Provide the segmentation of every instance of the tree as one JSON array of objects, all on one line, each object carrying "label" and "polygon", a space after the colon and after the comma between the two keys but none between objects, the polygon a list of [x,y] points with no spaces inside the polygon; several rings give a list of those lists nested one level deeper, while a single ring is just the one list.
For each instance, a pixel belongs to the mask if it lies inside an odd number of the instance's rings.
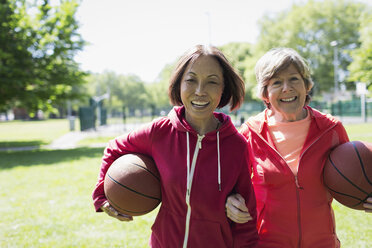
[{"label": "tree", "polygon": [[94,96],[99,96],[104,94],[110,91],[110,96],[107,102],[108,102],[107,107],[110,112],[121,112],[123,107],[129,108],[128,109],[133,112],[136,109],[143,109],[150,106],[149,99],[149,95],[146,90],[144,82],[136,75],[118,75],[115,73],[110,71],[106,71],[101,74],[93,74],[87,78],[88,84],[84,87],[87,87],[87,91],[89,95]]},{"label": "tree", "polygon": [[348,69],[350,70],[350,75],[349,79],[353,81],[358,81],[366,83],[368,88],[371,90],[372,88],[372,24],[372,13],[366,13],[361,16],[362,22],[360,30],[360,38],[361,46],[350,53],[353,60],[353,62],[349,65]]},{"label": "tree", "polygon": [[29,80],[33,67],[32,55],[26,48],[31,45],[31,41],[27,38],[30,33],[27,29],[23,29],[19,27],[23,13],[23,9],[17,9],[15,1],[3,0],[0,3],[0,86],[0,111],[4,111],[10,108],[13,102],[19,99],[23,99],[28,80]]},{"label": "tree", "polygon": [[253,56],[253,51],[252,47],[254,46],[249,43],[239,42],[233,42],[222,46],[218,48],[225,54],[232,65],[238,72],[241,75],[245,82],[245,101],[249,101],[253,99],[252,92],[255,86],[255,79],[251,77],[254,66],[254,61],[252,60]]},{"label": "tree", "polygon": [[[0,69],[0,74],[6,76],[1,79],[1,84],[5,86],[2,93],[5,98],[0,103],[0,107],[7,108],[17,106],[25,108],[32,112],[39,110],[50,110],[59,105],[64,104],[66,99],[72,99],[82,97],[77,87],[83,84],[85,73],[80,70],[78,65],[74,60],[75,54],[82,49],[84,42],[78,32],[78,24],[74,17],[79,3],[74,0],[59,0],[59,5],[51,6],[48,0],[31,2],[27,1],[5,0],[1,6],[5,13],[1,18],[1,26],[5,26],[5,30],[0,30],[2,37],[11,34],[0,48],[0,60],[9,66]],[[8,47],[14,48],[7,51]]]},{"label": "tree", "polygon": [[170,107],[170,104],[168,94],[168,90],[169,82],[175,63],[171,64],[168,64],[164,66],[157,79],[156,82],[149,84],[146,85],[147,92],[149,93],[149,102],[157,108],[160,109],[166,109]]},{"label": "tree", "polygon": [[367,5],[356,2],[344,0],[331,0],[319,1],[311,0],[304,4],[294,5],[288,10],[273,16],[268,15],[261,19],[260,26],[260,35],[258,40],[257,53],[262,53],[272,48],[281,46],[294,48],[309,61],[311,67],[313,72],[313,77],[318,91],[328,91],[334,87],[334,77],[333,62],[334,50],[330,43],[333,41],[337,41],[339,63],[338,67],[340,71],[347,75],[347,68],[353,59],[349,55],[349,51],[359,47],[360,46],[359,35],[358,31],[360,26],[359,17],[369,9]]}]

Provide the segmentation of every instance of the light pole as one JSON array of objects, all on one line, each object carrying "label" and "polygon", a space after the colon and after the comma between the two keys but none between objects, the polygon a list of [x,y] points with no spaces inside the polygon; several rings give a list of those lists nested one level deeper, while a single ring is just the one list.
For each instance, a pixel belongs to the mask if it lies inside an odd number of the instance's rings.
[{"label": "light pole", "polygon": [[336,97],[338,93],[338,72],[337,74],[338,68],[338,46],[337,48],[338,43],[335,39],[334,41],[330,42],[330,44],[334,49],[334,57],[333,61],[334,69],[334,96]]},{"label": "light pole", "polygon": [[208,27],[208,44],[206,45],[211,45],[211,25],[210,12],[206,11],[208,12],[205,12],[205,13],[207,17]]},{"label": "light pole", "polygon": [[92,98],[96,104],[97,106],[97,117],[99,125],[99,127],[102,123],[101,122],[101,108],[100,104],[99,104],[102,100],[107,99],[110,97],[110,92],[108,92],[103,95],[99,96],[93,96]]}]

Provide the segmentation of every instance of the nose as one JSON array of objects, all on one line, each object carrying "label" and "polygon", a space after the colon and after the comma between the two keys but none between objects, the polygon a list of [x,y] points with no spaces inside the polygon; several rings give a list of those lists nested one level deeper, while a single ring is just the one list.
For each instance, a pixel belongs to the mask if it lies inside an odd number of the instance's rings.
[{"label": "nose", "polygon": [[282,91],[285,92],[292,90],[292,86],[290,82],[287,80],[286,79],[283,83],[283,86]]},{"label": "nose", "polygon": [[198,83],[195,90],[195,94],[199,96],[201,96],[205,94],[205,88],[203,83],[202,82],[198,82]]}]

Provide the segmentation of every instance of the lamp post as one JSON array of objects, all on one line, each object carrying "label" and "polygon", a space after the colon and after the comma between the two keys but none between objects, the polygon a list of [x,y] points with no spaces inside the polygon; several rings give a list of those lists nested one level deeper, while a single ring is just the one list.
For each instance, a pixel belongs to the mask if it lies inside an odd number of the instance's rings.
[{"label": "lamp post", "polygon": [[368,92],[367,87],[366,89],[366,84],[362,82],[357,82],[356,85],[356,94],[360,96],[361,98],[361,114],[362,120],[363,122],[367,122],[366,105],[366,95]]},{"label": "lamp post", "polygon": [[334,41],[330,42],[330,44],[334,49],[334,56],[333,60],[334,70],[334,96],[336,97],[338,93],[338,76],[337,72],[338,68],[338,46],[337,48],[338,43],[335,39]]},{"label": "lamp post", "polygon": [[206,12],[205,13],[207,17],[208,31],[208,44],[206,45],[211,45],[212,41],[211,40],[211,23],[210,12],[208,11]]},{"label": "lamp post", "polygon": [[99,103],[103,100],[109,98],[110,96],[110,92],[106,93],[100,96],[93,96],[92,98],[96,104],[97,106],[97,117],[99,125],[99,127],[102,123],[101,122],[101,107]]}]

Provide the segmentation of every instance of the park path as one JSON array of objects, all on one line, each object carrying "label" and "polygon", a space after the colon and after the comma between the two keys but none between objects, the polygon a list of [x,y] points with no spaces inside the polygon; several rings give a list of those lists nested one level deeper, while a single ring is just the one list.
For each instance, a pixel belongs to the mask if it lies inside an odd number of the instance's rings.
[{"label": "park path", "polygon": [[[17,147],[4,148],[0,148],[0,151],[20,151],[41,149],[49,149],[53,150],[64,149],[73,149],[79,147],[79,141],[87,138],[104,137],[112,137],[121,135],[126,133],[137,128],[147,123],[131,123],[129,124],[113,124],[102,126],[100,126],[95,129],[84,131],[72,131],[60,137],[55,140],[50,144],[41,147],[37,146]],[[352,124],[363,123],[363,120],[359,117],[337,117],[345,124]],[[91,144],[90,146],[95,147],[105,147],[108,143]],[[372,122],[372,118],[368,118],[368,122],[371,123]]]},{"label": "park path", "polygon": [[[144,124],[145,123],[134,123],[132,124],[114,124],[102,126],[97,127],[96,129],[92,129],[84,131],[72,131],[63,135],[55,140],[50,144],[42,146],[11,147],[4,148],[0,148],[0,151],[19,151],[34,150],[42,148],[43,149],[59,150],[60,149],[73,149],[79,147],[78,142],[82,140],[87,138],[104,137],[109,137],[118,136],[126,133]],[[105,147],[108,143],[101,143],[97,144],[93,144],[90,146],[99,147]]]}]

